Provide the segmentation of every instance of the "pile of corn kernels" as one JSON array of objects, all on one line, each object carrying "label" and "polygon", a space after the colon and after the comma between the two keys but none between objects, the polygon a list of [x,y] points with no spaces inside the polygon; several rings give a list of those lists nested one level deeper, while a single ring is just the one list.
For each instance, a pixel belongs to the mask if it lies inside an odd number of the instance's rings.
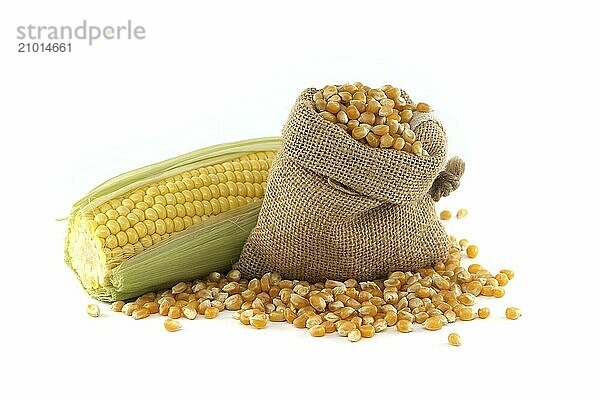
[{"label": "pile of corn kernels", "polygon": [[[164,328],[170,332],[182,329],[181,318],[192,320],[200,316],[210,319],[217,317],[224,310],[233,311],[233,317],[243,324],[262,330],[270,323],[286,322],[300,329],[307,329],[310,335],[317,337],[336,332],[354,342],[394,327],[401,333],[412,332],[414,324],[421,324],[426,330],[437,330],[458,320],[465,321],[488,318],[490,311],[487,307],[475,309],[477,296],[502,298],[505,293],[505,287],[514,276],[513,270],[503,269],[494,275],[479,264],[473,263],[466,268],[461,265],[463,251],[468,259],[478,256],[478,247],[463,239],[459,241],[450,236],[452,244],[446,261],[437,263],[433,268],[425,268],[410,272],[392,272],[386,279],[364,282],[349,279],[343,282],[330,280],[318,283],[282,279],[278,273],[269,273],[259,278],[248,280],[242,278],[240,271],[233,269],[224,275],[214,271],[204,279],[179,283],[170,289],[159,293],[147,293],[131,302],[118,301],[112,304],[113,310],[140,320],[156,313],[166,317]],[[509,307],[504,314],[509,320],[521,317],[519,308]],[[457,346],[462,342],[458,334],[451,333],[448,338],[449,344]],[[100,314],[97,306],[89,305],[87,311],[90,316],[96,317]],[[466,210],[462,209],[457,212],[457,219],[466,216]]]},{"label": "pile of corn kernels", "polygon": [[377,89],[371,88],[359,82],[351,84],[325,86],[323,89],[317,91],[313,96],[315,108],[324,119],[336,124],[355,139],[374,148],[390,148],[419,155],[428,155],[421,142],[415,139],[415,134],[410,127],[410,122],[413,116],[413,112],[431,112],[431,107],[425,103],[412,104],[407,102],[401,95],[401,90],[388,84]]}]

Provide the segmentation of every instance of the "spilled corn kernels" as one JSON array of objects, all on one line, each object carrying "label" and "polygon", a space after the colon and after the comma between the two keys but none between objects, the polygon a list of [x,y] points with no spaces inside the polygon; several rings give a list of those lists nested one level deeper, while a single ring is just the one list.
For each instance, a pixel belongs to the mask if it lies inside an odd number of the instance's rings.
[{"label": "spilled corn kernels", "polygon": [[[471,264],[467,267],[461,266],[461,260],[468,255],[470,246],[462,246],[451,236],[451,245],[445,262],[440,262],[430,268],[424,268],[413,271],[394,271],[385,278],[361,283],[351,278],[343,282],[331,280],[314,283],[284,279],[276,272],[266,274],[261,277],[249,280],[243,278],[238,270],[234,269],[225,275],[213,272],[205,278],[189,282],[181,282],[170,289],[155,293],[147,293],[130,302],[118,301],[112,304],[112,309],[137,319],[145,318],[153,314],[166,315],[165,330],[172,331],[181,329],[181,323],[177,319],[183,317],[192,320],[203,316],[208,319],[216,318],[222,310],[232,311],[233,315],[241,324],[260,329],[266,328],[269,323],[284,322],[308,331],[311,336],[321,337],[335,332],[353,342],[372,337],[394,326],[396,331],[404,333],[412,332],[417,323],[427,330],[440,330],[445,325],[461,321],[489,318],[490,312],[489,307],[474,309],[478,296],[503,297],[506,286],[514,276],[513,270],[503,269],[495,275],[479,264]],[[505,313],[508,319],[518,319],[521,311],[510,306]],[[460,344],[460,337],[453,333],[447,340],[453,345],[452,339]]]}]

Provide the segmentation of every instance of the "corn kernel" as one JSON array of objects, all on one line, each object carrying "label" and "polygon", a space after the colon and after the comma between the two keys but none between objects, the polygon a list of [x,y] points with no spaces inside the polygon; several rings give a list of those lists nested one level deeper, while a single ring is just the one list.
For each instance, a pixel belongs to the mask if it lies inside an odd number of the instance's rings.
[{"label": "corn kernel", "polygon": [[370,112],[364,112],[359,116],[358,121],[364,124],[373,125],[375,122],[375,118],[376,118],[374,114]]},{"label": "corn kernel", "polygon": [[490,313],[490,309],[486,307],[482,308],[479,308],[477,312],[479,318],[481,319],[485,319],[489,317]]},{"label": "corn kernel", "polygon": [[316,337],[321,337],[325,335],[326,331],[325,327],[322,325],[316,325],[309,328],[309,332],[311,336]]},{"label": "corn kernel", "polygon": [[468,212],[467,209],[463,208],[462,208],[457,211],[456,218],[461,219],[467,216]]},{"label": "corn kernel", "polygon": [[354,324],[355,327],[358,328],[362,325],[362,318],[358,316],[355,316],[350,319],[350,322]]},{"label": "corn kernel", "polygon": [[245,325],[250,325],[250,318],[254,315],[254,311],[252,309],[248,309],[241,312],[239,318],[240,323],[244,324]]},{"label": "corn kernel", "polygon": [[398,313],[392,310],[388,311],[387,311],[384,317],[384,319],[388,326],[391,326],[389,327],[396,325],[396,324],[398,320]]},{"label": "corn kernel", "polygon": [[229,296],[226,300],[225,298],[224,304],[227,310],[236,311],[236,310],[240,310],[242,305],[244,301],[241,295],[242,294],[235,294],[231,296]]},{"label": "corn kernel", "polygon": [[86,307],[86,311],[89,316],[94,317],[99,317],[100,315],[100,311],[99,307],[95,304],[88,304]]},{"label": "corn kernel", "polygon": [[310,328],[309,329],[314,326],[319,325],[323,322],[323,319],[318,315],[312,315],[314,316],[310,316],[306,321],[306,325],[305,323],[306,328]]},{"label": "corn kernel", "polygon": [[338,91],[336,87],[331,85],[328,85],[322,89],[322,94],[324,99],[328,99],[332,96],[338,93]]},{"label": "corn kernel", "polygon": [[420,312],[418,312],[415,316],[415,322],[419,323],[420,324],[424,323],[429,317],[429,316],[426,312],[422,311]]},{"label": "corn kernel", "polygon": [[509,279],[506,274],[502,273],[498,273],[495,277],[495,278],[497,281],[499,286],[505,286],[508,284],[509,280]]},{"label": "corn kernel", "polygon": [[390,135],[388,134],[384,134],[386,135],[381,136],[380,140],[380,144],[379,144],[381,148],[388,148],[392,147],[395,139]]},{"label": "corn kernel", "polygon": [[263,329],[266,327],[267,323],[267,316],[266,314],[262,312],[258,312],[258,313],[250,317],[250,325],[255,328],[258,329]]},{"label": "corn kernel", "polygon": [[[407,128],[403,130],[402,137],[404,139],[405,143],[405,151],[412,151],[412,145],[416,139],[415,133],[411,130],[411,129]],[[409,147],[407,149],[406,145],[407,146]]]},{"label": "corn kernel", "polygon": [[460,346],[461,344],[461,336],[456,333],[451,333],[448,337],[448,341],[450,345],[455,346]]},{"label": "corn kernel", "polygon": [[372,338],[375,334],[375,329],[373,325],[367,324],[366,325],[362,325],[359,327],[359,331],[360,331],[362,337],[367,338]]},{"label": "corn kernel", "polygon": [[421,102],[416,105],[416,110],[420,112],[426,113],[431,111],[431,109],[430,105],[426,103]]},{"label": "corn kernel", "polygon": [[176,307],[182,308],[183,307],[187,305],[188,303],[187,301],[183,300],[177,300],[174,305]]},{"label": "corn kernel", "polygon": [[450,219],[452,215],[450,211],[448,210],[444,210],[440,212],[440,219],[444,220],[448,220]]},{"label": "corn kernel", "polygon": [[369,131],[366,127],[362,126],[358,126],[354,128],[351,133],[353,138],[357,140],[359,140],[364,138],[368,135]]},{"label": "corn kernel", "polygon": [[388,326],[386,321],[385,320],[380,318],[375,320],[372,325],[373,325],[375,332],[380,333],[378,332],[382,332],[386,330]]},{"label": "corn kernel", "polygon": [[196,318],[197,314],[197,309],[193,307],[187,306],[186,306],[182,308],[182,313],[185,318],[192,320]]},{"label": "corn kernel", "polygon": [[405,146],[405,140],[401,137],[396,137],[393,144],[393,148],[396,150],[403,150]]},{"label": "corn kernel", "polygon": [[474,274],[482,270],[482,266],[479,264],[471,264],[470,266],[469,264],[468,271],[469,273]]},{"label": "corn kernel", "polygon": [[361,332],[359,329],[352,329],[348,334],[347,336],[348,338],[351,342],[355,342],[359,341],[362,337]]},{"label": "corn kernel", "polygon": [[358,310],[359,314],[364,315],[375,316],[377,313],[377,307],[376,307],[372,305],[369,305],[361,307]]},{"label": "corn kernel", "polygon": [[333,101],[328,101],[325,108],[325,110],[332,114],[336,114],[341,110],[341,106],[339,102]]},{"label": "corn kernel", "polygon": [[335,332],[336,331],[336,327],[334,323],[330,321],[325,321],[320,325],[324,327],[325,331],[326,334]]},{"label": "corn kernel", "polygon": [[466,250],[466,253],[469,258],[473,258],[477,257],[479,249],[478,248],[476,245],[469,245]]},{"label": "corn kernel", "polygon": [[495,287],[490,285],[486,285],[482,287],[481,294],[483,296],[490,297],[494,295],[494,291]]},{"label": "corn kernel", "polygon": [[413,115],[411,110],[405,109],[407,110],[403,110],[400,112],[401,122],[408,122],[412,119]]},{"label": "corn kernel", "polygon": [[178,306],[170,306],[168,310],[167,316],[172,319],[177,319],[181,317],[181,308]]},{"label": "corn kernel", "polygon": [[476,299],[475,295],[474,295],[470,293],[464,293],[460,295],[459,295],[457,299],[460,303],[466,306],[470,306],[475,304]]},{"label": "corn kernel", "polygon": [[143,305],[143,308],[147,308],[151,315],[152,314],[158,313],[159,311],[160,306],[158,302],[152,301],[153,302],[149,302]]},{"label": "corn kernel", "polygon": [[456,321],[456,313],[452,310],[448,310],[444,312],[444,316],[448,322],[448,323],[452,323]]},{"label": "corn kernel", "polygon": [[327,103],[324,99],[320,98],[315,100],[315,105],[318,111],[323,112],[321,111],[325,111]]},{"label": "corn kernel", "polygon": [[486,279],[486,285],[495,287],[495,288],[499,286],[499,283],[495,278],[489,277],[487,278]]},{"label": "corn kernel", "polygon": [[422,156],[424,151],[422,142],[421,142],[417,140],[412,143],[412,145],[411,150],[413,154],[420,156]]},{"label": "corn kernel", "polygon": [[512,307],[508,307],[505,312],[505,315],[507,319],[515,320],[519,318],[521,316],[521,312],[519,308]]},{"label": "corn kernel", "polygon": [[132,302],[128,303],[126,303],[122,308],[122,312],[127,315],[130,316],[134,313],[133,312],[139,308],[140,308],[140,306]]},{"label": "corn kernel", "polygon": [[382,136],[388,135],[390,130],[388,125],[375,125],[377,126],[373,126],[372,131],[375,135]]},{"label": "corn kernel", "polygon": [[328,121],[333,123],[337,122],[337,119],[335,115],[328,111],[323,111],[318,114],[324,119]]},{"label": "corn kernel", "polygon": [[302,329],[306,328],[306,323],[309,317],[309,314],[305,314],[307,313],[300,315],[293,320],[293,325],[297,328]]},{"label": "corn kernel", "polygon": [[408,320],[402,319],[397,322],[396,327],[397,331],[400,332],[407,333],[412,331],[412,322]]},{"label": "corn kernel", "polygon": [[300,295],[295,293],[292,293],[290,299],[291,304],[298,309],[306,306],[309,305],[309,301]]},{"label": "corn kernel", "polygon": [[475,314],[473,309],[469,307],[464,307],[459,310],[457,314],[458,314],[459,319],[463,321],[469,321],[474,319],[475,318]]},{"label": "corn kernel", "polygon": [[167,316],[168,314],[169,309],[171,306],[171,305],[168,301],[164,301],[160,303],[158,313],[163,316]]},{"label": "corn kernel", "polygon": [[175,295],[184,292],[187,288],[187,284],[184,282],[180,282],[172,288],[172,292],[174,296]]},{"label": "corn kernel", "polygon": [[324,298],[318,295],[313,295],[309,297],[309,302],[312,307],[316,310],[320,312],[324,311],[326,307],[326,302]]},{"label": "corn kernel", "polygon": [[437,316],[433,316],[426,319],[423,324],[426,329],[429,330],[438,330],[442,328],[443,326],[442,320]]},{"label": "corn kernel", "polygon": [[286,319],[283,311],[274,311],[269,314],[269,320],[272,322],[282,322],[286,321]]},{"label": "corn kernel", "polygon": [[111,305],[111,309],[116,312],[121,312],[123,307],[126,304],[122,301],[116,301]]},{"label": "corn kernel", "polygon": [[369,132],[365,138],[369,146],[375,148],[379,147],[380,141],[379,137],[375,135],[371,132]]},{"label": "corn kernel", "polygon": [[182,327],[181,323],[178,321],[171,319],[166,319],[164,322],[164,326],[166,330],[170,332],[174,332],[180,330]]},{"label": "corn kernel", "polygon": [[146,308],[143,308],[143,307],[133,311],[132,315],[133,319],[137,320],[146,318],[147,317],[150,315],[150,311]]},{"label": "corn kernel", "polygon": [[[469,282],[466,285],[466,292],[474,296],[478,296],[481,293],[483,286],[480,281],[476,280]],[[465,304],[468,305],[473,305],[471,304]]]},{"label": "corn kernel", "polygon": [[219,313],[219,309],[216,307],[212,306],[205,308],[204,314],[205,318],[210,319],[216,318],[217,317]]},{"label": "corn kernel", "polygon": [[509,269],[502,269],[498,272],[505,274],[509,280],[512,280],[514,277],[514,271]]},{"label": "corn kernel", "polygon": [[231,282],[238,282],[241,278],[241,273],[240,271],[236,269],[232,269],[227,273],[226,278]]},{"label": "corn kernel", "polygon": [[356,328],[354,324],[352,322],[348,321],[342,321],[339,326],[338,325],[337,331],[340,336],[348,336],[349,332],[355,329]]}]

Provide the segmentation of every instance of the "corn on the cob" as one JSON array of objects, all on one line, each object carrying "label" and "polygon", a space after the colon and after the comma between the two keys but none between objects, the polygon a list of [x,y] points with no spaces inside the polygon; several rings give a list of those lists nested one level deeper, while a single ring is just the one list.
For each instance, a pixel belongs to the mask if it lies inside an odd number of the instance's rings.
[{"label": "corn on the cob", "polygon": [[255,224],[266,186],[266,182],[273,155],[280,145],[279,138],[264,138],[219,145],[199,150],[118,176],[97,187],[75,204],[70,215],[65,247],[65,261],[74,271],[89,294],[101,300],[110,301],[128,298],[178,282],[187,280],[230,267],[237,259],[246,238]]}]

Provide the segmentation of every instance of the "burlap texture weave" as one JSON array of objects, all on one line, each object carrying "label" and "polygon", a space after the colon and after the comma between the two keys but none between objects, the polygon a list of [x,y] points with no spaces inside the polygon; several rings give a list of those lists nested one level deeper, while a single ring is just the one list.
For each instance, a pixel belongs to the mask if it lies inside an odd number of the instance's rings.
[{"label": "burlap texture weave", "polygon": [[[283,129],[283,145],[273,162],[265,195],[257,224],[243,248],[238,267],[245,277],[255,277],[277,270],[284,278],[314,281],[329,279],[344,280],[350,278],[361,280],[372,280],[384,276],[393,270],[409,270],[429,266],[446,259],[449,244],[447,234],[437,217],[429,190],[441,170],[446,157],[447,145],[445,133],[441,125],[432,115],[415,113],[413,129],[418,140],[422,141],[429,155],[421,157],[391,149],[373,149],[355,140],[337,126],[325,120],[315,111],[312,99],[315,89],[307,89],[299,96]],[[411,101],[403,91],[404,98]]]}]

